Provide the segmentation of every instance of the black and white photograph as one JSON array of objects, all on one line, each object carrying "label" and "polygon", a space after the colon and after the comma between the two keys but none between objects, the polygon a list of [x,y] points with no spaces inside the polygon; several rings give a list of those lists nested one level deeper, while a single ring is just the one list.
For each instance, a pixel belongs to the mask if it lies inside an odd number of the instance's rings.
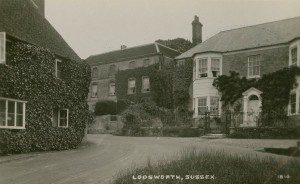
[{"label": "black and white photograph", "polygon": [[300,0],[0,0],[0,184],[283,184],[300,184]]}]

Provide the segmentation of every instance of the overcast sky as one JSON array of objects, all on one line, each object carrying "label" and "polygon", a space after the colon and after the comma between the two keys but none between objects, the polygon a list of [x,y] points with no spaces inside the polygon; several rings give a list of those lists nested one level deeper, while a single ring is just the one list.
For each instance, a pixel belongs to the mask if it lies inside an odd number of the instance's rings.
[{"label": "overcast sky", "polygon": [[119,49],[123,43],[129,47],[153,42],[158,39],[171,39],[180,37],[191,40],[192,29],[191,25],[194,15],[198,15],[203,25],[203,38],[204,40],[223,30],[246,26],[288,18],[300,16],[300,0],[46,0],[46,17],[67,42],[77,53],[80,57],[84,59],[89,56],[113,50]]}]

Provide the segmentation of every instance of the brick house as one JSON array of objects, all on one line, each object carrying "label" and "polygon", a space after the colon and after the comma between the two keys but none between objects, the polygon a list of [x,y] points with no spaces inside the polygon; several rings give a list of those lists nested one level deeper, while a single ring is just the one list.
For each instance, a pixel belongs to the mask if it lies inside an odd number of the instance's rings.
[{"label": "brick house", "polygon": [[128,70],[132,71],[139,70],[145,70],[145,75],[140,76],[137,78],[133,71],[132,76],[130,76],[121,80],[126,82],[126,88],[119,90],[122,99],[126,99],[133,100],[141,96],[146,96],[149,94],[150,90],[149,76],[146,75],[148,69],[144,69],[156,64],[161,65],[173,61],[174,58],[180,54],[178,51],[155,42],[149,44],[126,48],[126,46],[121,46],[121,49],[101,54],[88,57],[85,61],[91,66],[92,72],[92,81],[90,87],[90,92],[88,98],[88,103],[91,110],[94,109],[96,102],[103,100],[110,100],[117,101],[118,96],[116,93],[116,73]]},{"label": "brick house", "polygon": [[[82,138],[84,134],[85,121],[78,120],[78,116],[84,117],[88,110],[86,102],[84,83],[89,84],[89,68],[84,64],[80,58],[46,19],[44,15],[45,4],[44,0],[26,0],[22,1],[14,0],[0,0],[0,70],[0,137],[2,146],[11,146],[12,150],[14,145],[9,145],[11,140],[16,140],[11,144],[18,144],[18,140],[22,142],[17,149],[22,152],[21,147],[27,145],[26,149],[30,150],[35,149],[47,150],[52,149],[66,149],[76,145]],[[57,142],[51,146],[46,144],[55,143],[55,138],[64,140],[70,144],[62,145]],[[84,75],[88,79],[84,82]],[[60,95],[55,97],[51,93]],[[71,100],[69,93],[73,95]],[[76,77],[79,72],[81,76]],[[71,145],[72,140],[75,145]]]},{"label": "brick house", "polygon": [[[209,110],[212,115],[221,115],[220,93],[212,85],[214,79],[220,75],[228,75],[230,71],[237,71],[242,77],[253,78],[259,78],[264,75],[292,65],[300,66],[300,17],[296,17],[288,19],[223,31],[215,35],[191,49],[176,58],[177,62],[184,62],[185,59],[190,58],[194,59],[192,91],[193,102],[194,118],[198,118],[202,116],[205,110]],[[251,88],[243,93],[243,110],[246,114],[253,111],[255,116],[260,112],[261,102],[260,91],[254,88]],[[291,100],[287,109],[289,117],[299,124],[300,110],[300,85],[298,88],[293,90],[291,94]],[[244,115],[242,126],[256,126],[255,118]]]}]

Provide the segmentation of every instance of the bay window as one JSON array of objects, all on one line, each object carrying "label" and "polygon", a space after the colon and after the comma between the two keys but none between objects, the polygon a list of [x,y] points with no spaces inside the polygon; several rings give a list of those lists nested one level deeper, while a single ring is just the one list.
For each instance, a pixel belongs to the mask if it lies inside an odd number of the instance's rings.
[{"label": "bay window", "polygon": [[260,66],[261,56],[259,55],[252,55],[254,56],[249,56],[248,59],[248,78],[251,78],[260,77]]},{"label": "bay window", "polygon": [[208,59],[206,58],[203,58],[199,59],[199,76],[198,76],[199,78],[203,77],[207,77],[208,63]]},{"label": "bay window", "polygon": [[211,58],[211,70],[213,77],[218,77],[220,74],[220,58]]},{"label": "bay window", "polygon": [[201,97],[199,98],[198,99],[198,115],[205,115],[205,114],[207,111],[207,97]]},{"label": "bay window", "polygon": [[0,32],[0,64],[5,64],[6,62],[6,33],[4,32]]},{"label": "bay window", "polygon": [[26,128],[25,127],[25,101],[22,101],[13,99],[1,98],[0,96],[0,128],[22,129]]}]

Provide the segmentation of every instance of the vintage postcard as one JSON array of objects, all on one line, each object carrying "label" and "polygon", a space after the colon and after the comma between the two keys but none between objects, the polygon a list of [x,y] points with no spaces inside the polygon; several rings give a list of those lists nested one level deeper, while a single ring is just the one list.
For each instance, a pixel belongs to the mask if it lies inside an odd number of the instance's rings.
[{"label": "vintage postcard", "polygon": [[206,183],[223,184],[300,184],[300,0],[0,0],[0,184],[186,184]]}]

